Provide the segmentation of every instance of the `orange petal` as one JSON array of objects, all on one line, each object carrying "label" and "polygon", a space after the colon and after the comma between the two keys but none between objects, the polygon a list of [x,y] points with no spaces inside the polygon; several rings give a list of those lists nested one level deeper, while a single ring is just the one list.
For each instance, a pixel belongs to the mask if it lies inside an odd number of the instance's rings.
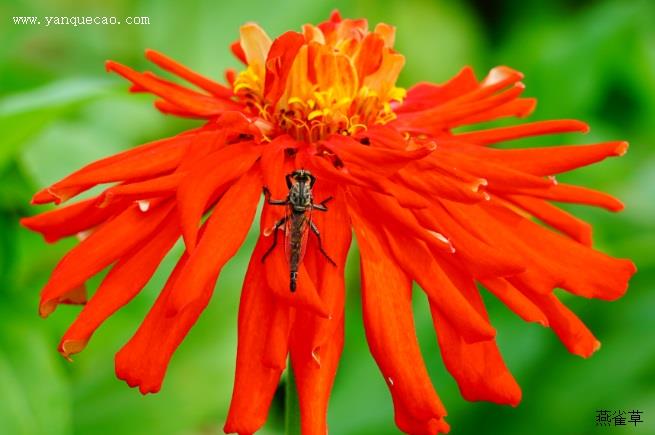
[{"label": "orange petal", "polygon": [[265,76],[265,62],[272,43],[269,37],[261,27],[254,23],[248,23],[240,27],[240,45],[243,51],[247,63],[263,81]]},{"label": "orange petal", "polygon": [[509,250],[500,250],[498,246],[490,244],[465,227],[462,222],[448,212],[448,207],[436,201],[433,206],[428,209],[413,212],[423,226],[441,234],[451,242],[454,250],[454,258],[459,260],[469,270],[471,274],[478,278],[517,275],[526,269],[521,257]]},{"label": "orange petal", "polygon": [[305,41],[303,35],[297,32],[290,31],[283,34],[274,40],[267,55],[266,62],[266,69],[264,95],[266,100],[275,105],[286,88],[286,82],[295,58],[298,51]]},{"label": "orange petal", "polygon": [[319,250],[317,237],[310,233],[307,252],[304,262],[310,276],[316,284],[318,293],[328,313],[328,319],[313,315],[309,323],[315,332],[312,336],[311,348],[314,352],[332,338],[336,329],[344,316],[345,290],[344,275],[347,256],[351,242],[351,223],[346,204],[346,194],[319,179],[314,187],[315,202],[319,202],[331,195],[334,199],[328,203],[329,210],[327,213],[313,212],[312,219],[321,233],[322,244],[325,251],[335,262],[337,266],[331,265]]},{"label": "orange petal", "polygon": [[[301,262],[298,272],[296,291],[291,292],[289,287],[290,281],[289,265],[286,260],[284,242],[284,235],[282,230],[278,230],[277,246],[268,256],[264,261],[268,285],[275,296],[280,300],[291,306],[309,310],[315,314],[325,318],[329,316],[327,308],[319,295],[315,284],[312,280],[308,273],[305,265]],[[266,238],[268,244],[272,244],[273,235]]]},{"label": "orange petal", "polygon": [[422,111],[437,106],[458,96],[472,91],[478,87],[478,84],[473,71],[471,67],[467,66],[458,71],[460,72],[443,85],[437,85],[430,83],[420,83],[408,89],[406,98],[396,112],[400,113]]}]

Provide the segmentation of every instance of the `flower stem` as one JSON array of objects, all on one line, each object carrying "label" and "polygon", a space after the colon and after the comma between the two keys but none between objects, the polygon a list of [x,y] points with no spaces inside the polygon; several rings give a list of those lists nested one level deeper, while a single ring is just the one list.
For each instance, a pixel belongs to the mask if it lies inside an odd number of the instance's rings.
[{"label": "flower stem", "polygon": [[299,406],[299,401],[294,374],[291,366],[291,362],[289,361],[288,365],[286,385],[285,396],[285,435],[301,435],[301,424]]}]

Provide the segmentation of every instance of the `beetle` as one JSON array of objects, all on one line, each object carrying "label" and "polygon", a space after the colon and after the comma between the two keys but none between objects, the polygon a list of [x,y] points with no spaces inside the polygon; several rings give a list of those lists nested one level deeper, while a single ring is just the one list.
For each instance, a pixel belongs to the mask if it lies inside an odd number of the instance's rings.
[{"label": "beetle", "polygon": [[298,269],[305,255],[309,230],[317,236],[319,252],[335,267],[336,264],[323,248],[320,231],[311,219],[311,214],[314,209],[323,212],[329,211],[326,204],[334,198],[330,196],[319,203],[313,203],[312,189],[316,181],[316,177],[307,170],[303,169],[298,169],[286,175],[285,180],[289,191],[286,199],[272,199],[270,190],[264,185],[263,192],[268,205],[286,207],[285,216],[278,220],[272,228],[273,238],[272,246],[262,255],[262,263],[276,246],[278,239],[278,230],[284,227],[285,239],[285,250],[290,276],[290,282],[289,286],[291,293],[296,291]]}]

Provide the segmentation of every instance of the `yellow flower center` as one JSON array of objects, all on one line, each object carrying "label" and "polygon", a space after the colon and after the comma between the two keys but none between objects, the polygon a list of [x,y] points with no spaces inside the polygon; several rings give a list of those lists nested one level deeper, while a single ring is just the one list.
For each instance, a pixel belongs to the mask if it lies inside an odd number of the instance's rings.
[{"label": "yellow flower center", "polygon": [[[404,57],[393,51],[394,27],[379,23],[374,32],[368,32],[366,22],[362,20],[345,20],[337,22],[331,22],[322,28],[310,25],[303,26],[303,35],[294,35],[289,38],[301,38],[301,43],[295,54],[285,65],[281,57],[273,58],[269,55],[272,43],[264,31],[255,24],[247,24],[241,28],[240,43],[249,67],[238,75],[234,83],[234,93],[249,106],[263,132],[269,137],[278,133],[287,133],[299,140],[310,142],[319,140],[331,134],[352,135],[374,124],[384,124],[394,119],[393,103],[403,101],[405,90],[394,85],[404,63]],[[270,69],[278,68],[272,75]]]}]

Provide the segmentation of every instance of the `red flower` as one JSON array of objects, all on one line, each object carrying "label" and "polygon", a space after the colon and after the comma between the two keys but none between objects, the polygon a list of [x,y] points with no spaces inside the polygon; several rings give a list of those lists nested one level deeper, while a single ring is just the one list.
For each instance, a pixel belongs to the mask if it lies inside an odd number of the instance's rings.
[{"label": "red flower", "polygon": [[[58,347],[65,357],[82,350],[98,326],[139,292],[180,235],[187,248],[142,326],[116,357],[116,375],[144,393],[159,391],[169,360],[210,299],[221,268],[239,248],[250,227],[265,184],[276,199],[287,196],[284,175],[303,167],[318,177],[313,194],[318,200],[333,196],[329,211],[311,217],[323,233],[324,248],[337,263],[335,268],[319,254],[316,238],[310,235],[306,257],[299,270],[297,292],[290,292],[288,269],[280,246],[263,263],[260,259],[271,243],[270,229],[282,213],[265,203],[260,224],[261,232],[246,275],[241,297],[236,377],[226,432],[254,433],[263,423],[289,354],[297,381],[304,434],[326,433],[326,407],[343,344],[344,298],[344,266],[353,227],[361,252],[363,314],[368,343],[392,394],[398,428],[412,434],[446,433],[445,410],[430,382],[415,334],[411,303],[412,280],[427,293],[443,359],[466,399],[517,405],[522,392],[503,362],[476,282],[481,284],[525,320],[552,328],[570,352],[587,358],[600,344],[582,322],[557,299],[552,290],[557,287],[579,296],[613,300],[623,295],[635,267],[630,261],[612,258],[591,248],[591,226],[550,202],[589,204],[617,212],[623,204],[603,192],[556,182],[554,175],[625,153],[626,142],[524,149],[495,149],[488,146],[528,136],[589,130],[586,124],[573,120],[547,121],[462,133],[456,127],[508,117],[524,117],[534,109],[535,100],[522,97],[522,74],[507,67],[496,67],[480,82],[467,67],[444,85],[418,84],[406,92],[394,85],[405,59],[393,50],[394,28],[381,23],[370,33],[365,20],[342,20],[336,12],[326,23],[304,26],[302,33],[288,32],[273,41],[256,24],[246,24],[232,50],[248,67],[239,74],[227,71],[228,86],[221,85],[152,50],[145,55],[160,67],[195,85],[195,90],[109,60],[106,67],[132,81],[131,91],[156,94],[156,107],[164,113],[206,120],[201,127],[94,162],[36,194],[33,203],[63,202],[97,185],[110,184],[100,195],[23,220],[24,226],[42,233],[49,242],[80,233],[86,237],[59,262],[41,295],[40,314],[47,317],[60,303],[87,303]],[[83,283],[108,266],[112,268],[92,298],[85,302]]]}]

